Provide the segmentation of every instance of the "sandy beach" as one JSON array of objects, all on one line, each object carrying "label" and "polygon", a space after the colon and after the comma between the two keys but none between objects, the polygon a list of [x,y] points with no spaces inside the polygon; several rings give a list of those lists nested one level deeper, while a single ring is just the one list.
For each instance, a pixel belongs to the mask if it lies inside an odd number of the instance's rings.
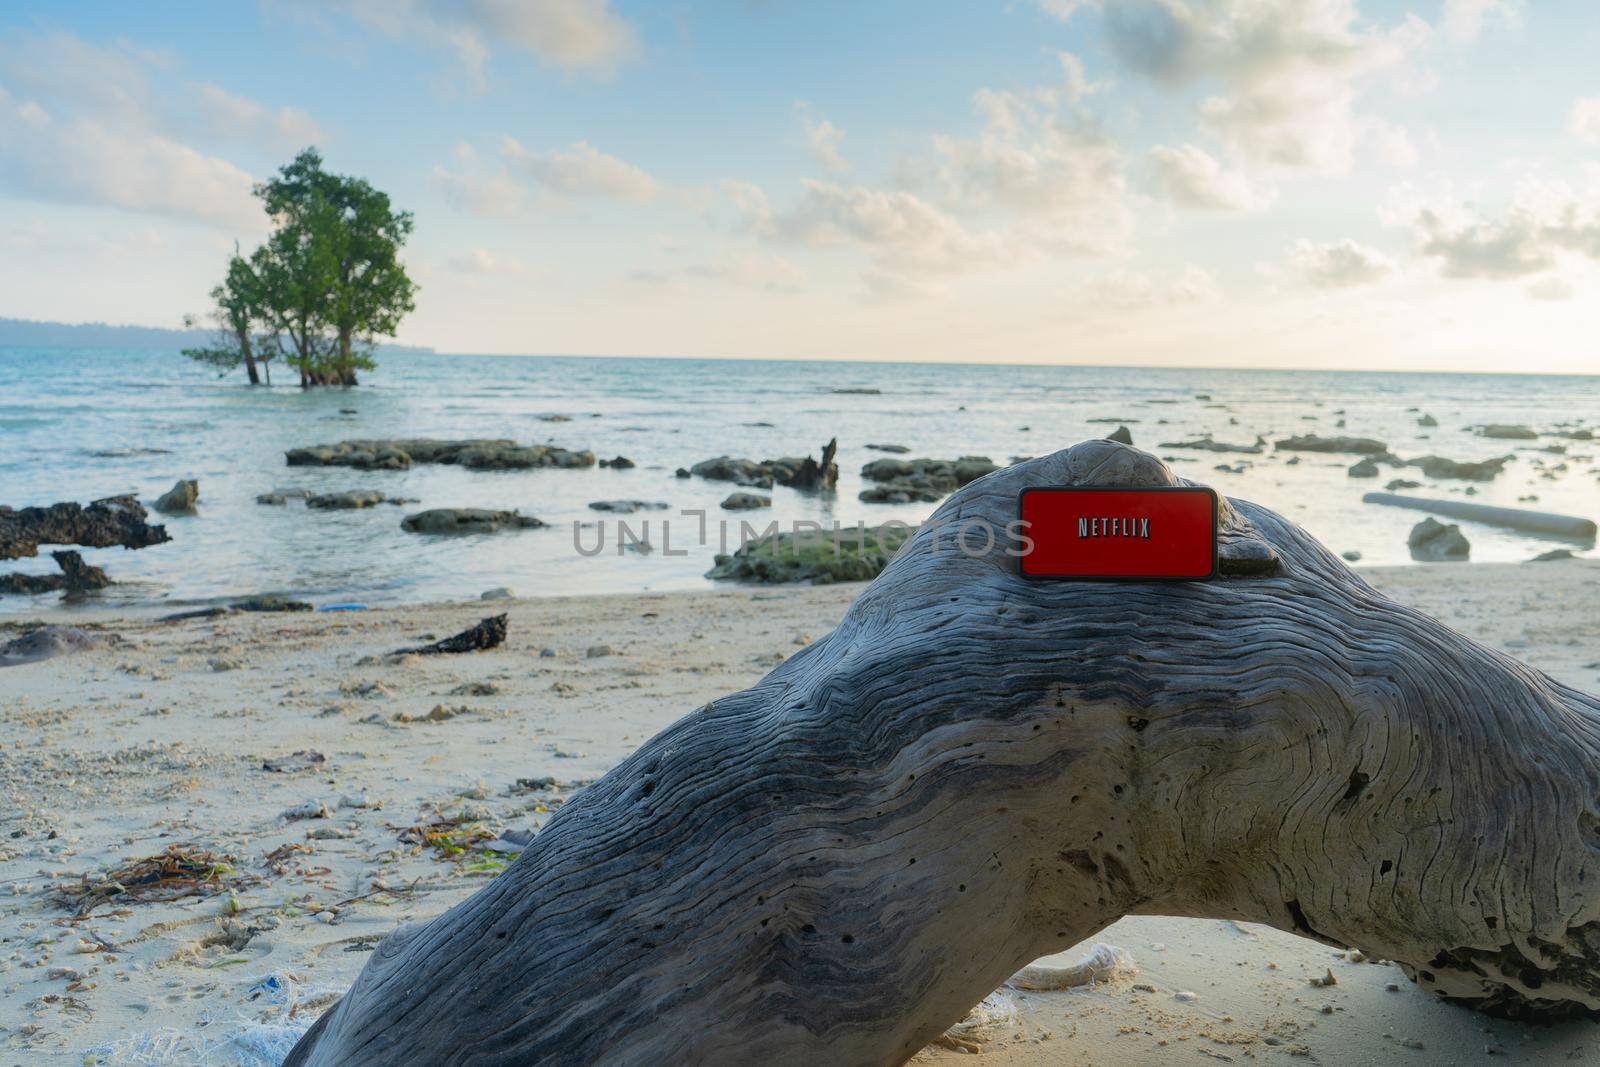
[{"label": "sandy beach", "polygon": [[[5,813],[0,823],[0,979],[5,1063],[269,1063],[353,979],[376,941],[401,922],[433,916],[474,891],[511,859],[519,829],[537,829],[563,801],[667,724],[711,698],[743,688],[835,624],[861,585],[462,603],[343,614],[243,614],[175,622],[103,618],[91,624],[101,647],[0,672]],[[1004,990],[997,1021],[967,1036],[988,1062],[1099,1065],[1306,1057],[1324,1063],[1590,1062],[1600,1049],[1593,1024],[1524,1028],[1433,1001],[1396,969],[1273,930],[1228,922],[1129,917],[1095,938],[1126,950],[1134,970],[1093,987],[1052,993]],[[1371,568],[1364,576],[1391,595],[1579,687],[1599,681],[1600,563],[1566,562]],[[107,891],[104,872],[174,849],[217,865],[195,875],[203,894],[163,901]],[[509,613],[509,639],[498,649],[468,655],[384,658],[385,653],[448,635],[500,610]],[[934,1064],[972,1053],[932,1048],[919,1058]]]}]

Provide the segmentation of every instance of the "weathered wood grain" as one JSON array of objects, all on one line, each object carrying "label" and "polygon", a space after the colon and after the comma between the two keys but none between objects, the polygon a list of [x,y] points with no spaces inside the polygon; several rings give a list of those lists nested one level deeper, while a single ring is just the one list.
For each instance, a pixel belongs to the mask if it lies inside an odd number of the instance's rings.
[{"label": "weathered wood grain", "polygon": [[383,942],[351,991],[300,1043],[288,1064],[768,1063],[887,1064],[902,1062],[1028,961],[1078,942],[1130,912],[1256,921],[1401,962],[1425,987],[1494,1012],[1542,1017],[1600,1010],[1600,703],[1386,599],[1290,522],[1254,504],[1224,503],[1224,579],[1184,584],[1027,583],[1000,547],[981,559],[956,551],[957,520],[1010,521],[1023,485],[1174,483],[1159,459],[1113,442],[1090,442],[982,477],[953,496],[851,608],[838,627],[746,691],[711,702],[664,731],[564,808],[506,874],[455,909]]}]

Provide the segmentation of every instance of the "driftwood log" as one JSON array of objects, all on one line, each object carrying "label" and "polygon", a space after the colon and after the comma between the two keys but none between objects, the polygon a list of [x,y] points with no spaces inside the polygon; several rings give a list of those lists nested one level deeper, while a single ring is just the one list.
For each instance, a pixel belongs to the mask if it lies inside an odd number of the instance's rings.
[{"label": "driftwood log", "polygon": [[1557,1017],[1600,1009],[1600,702],[1383,597],[1297,526],[1253,503],[1224,502],[1222,560],[1236,575],[1198,584],[1024,582],[1001,547],[979,559],[957,550],[958,521],[1009,522],[1023,485],[1169,485],[1178,480],[1155,456],[1099,440],[1001,470],[958,491],[854,603],[838,627],[746,691],[710,702],[670,727],[568,803],[502,877],[447,913],[395,932],[376,949],[352,990],[303,1037],[287,1064],[764,1063],[890,1064],[904,1061],[1030,960],[1081,941],[1127,913],[1250,920],[1399,962],[1424,988],[1484,1010],[1514,1017]]}]

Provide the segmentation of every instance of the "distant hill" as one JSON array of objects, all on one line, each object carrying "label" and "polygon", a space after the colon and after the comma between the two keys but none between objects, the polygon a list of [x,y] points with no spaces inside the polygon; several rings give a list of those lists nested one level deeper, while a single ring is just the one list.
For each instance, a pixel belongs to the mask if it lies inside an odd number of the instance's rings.
[{"label": "distant hill", "polygon": [[[0,346],[37,347],[168,349],[177,349],[205,343],[211,338],[211,332],[99,323],[68,324],[0,317]],[[378,350],[385,353],[434,353],[430,347],[382,344]]]}]

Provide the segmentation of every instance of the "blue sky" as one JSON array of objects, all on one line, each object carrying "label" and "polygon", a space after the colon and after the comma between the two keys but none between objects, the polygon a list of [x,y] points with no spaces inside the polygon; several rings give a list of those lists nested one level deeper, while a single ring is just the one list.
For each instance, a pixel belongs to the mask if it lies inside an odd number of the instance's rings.
[{"label": "blue sky", "polygon": [[203,306],[233,244],[259,241],[264,224],[247,190],[305,144],[317,144],[333,169],[369,177],[418,219],[407,260],[423,289],[400,338],[448,351],[1593,371],[1600,324],[1600,11],[1576,0],[1137,0],[624,2],[620,0],[270,0],[257,4],[11,3],[0,16],[0,316],[170,325]]}]

